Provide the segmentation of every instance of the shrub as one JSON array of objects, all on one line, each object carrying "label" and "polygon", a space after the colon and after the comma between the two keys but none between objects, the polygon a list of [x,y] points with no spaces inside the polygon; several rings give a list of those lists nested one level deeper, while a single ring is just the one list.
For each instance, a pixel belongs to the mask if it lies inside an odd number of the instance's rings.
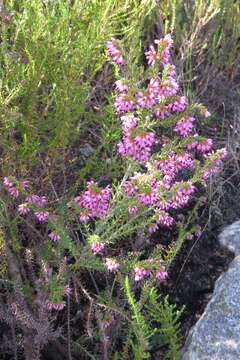
[{"label": "shrub", "polygon": [[[146,66],[136,66],[118,39],[112,38],[107,42],[107,51],[112,60],[117,80],[114,106],[122,128],[122,137],[117,148],[125,172],[108,184],[90,180],[85,190],[73,198],[63,198],[55,200],[51,194],[35,194],[33,185],[27,181],[13,177],[4,177],[1,201],[1,217],[4,231],[5,257],[9,269],[4,282],[5,292],[0,310],[1,319],[6,321],[13,334],[18,330],[23,338],[26,359],[38,358],[47,343],[61,339],[68,344],[68,358],[77,346],[87,357],[100,356],[105,359],[112,355],[116,358],[129,358],[140,359],[149,358],[158,334],[157,339],[169,345],[168,358],[177,359],[179,355],[180,341],[178,321],[180,314],[166,299],[158,300],[156,289],[163,282],[167,281],[169,269],[184,240],[193,237],[198,230],[192,219],[199,204],[198,199],[204,188],[209,177],[217,172],[226,153],[225,149],[213,151],[213,140],[205,138],[202,131],[205,119],[211,115],[202,104],[189,104],[187,98],[183,96],[177,80],[175,67],[171,63],[171,49],[174,43],[170,34],[155,42],[145,53],[147,62]],[[87,300],[90,305],[86,315],[82,314],[82,327],[78,332],[70,326],[78,317],[78,310]],[[159,242],[153,246],[147,246],[154,232],[166,237],[167,247]],[[70,305],[75,315],[70,319]],[[94,345],[92,356],[88,345]],[[60,310],[67,321],[61,319]]]}]

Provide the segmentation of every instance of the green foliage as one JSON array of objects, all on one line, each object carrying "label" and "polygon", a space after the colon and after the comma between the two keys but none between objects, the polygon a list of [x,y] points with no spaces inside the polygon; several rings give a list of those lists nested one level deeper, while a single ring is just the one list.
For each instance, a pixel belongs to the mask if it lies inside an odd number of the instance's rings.
[{"label": "green foliage", "polygon": [[213,57],[216,63],[216,64],[222,68],[226,65],[231,72],[236,65],[236,60],[238,59],[239,49],[239,42],[240,26],[239,22],[240,10],[240,6],[239,2],[232,0],[220,0],[220,9],[219,14],[217,19],[216,30],[213,35],[213,42],[209,49],[210,61]]},{"label": "green foliage", "polygon": [[147,227],[153,221],[152,216],[148,216],[151,214],[151,208],[144,206],[139,213],[133,216],[129,217],[128,207],[132,204],[132,200],[127,196],[123,189],[123,186],[128,176],[133,173],[133,169],[130,165],[126,172],[124,177],[121,183],[113,187],[113,197],[111,200],[109,212],[105,218],[96,221],[94,232],[97,235],[101,238],[101,240],[109,244],[119,243],[121,239],[125,239],[130,236],[131,236],[138,231]]},{"label": "green foliage", "polygon": [[178,360],[180,356],[180,351],[182,344],[182,340],[180,332],[180,319],[184,309],[178,310],[177,309],[176,305],[170,303],[168,297],[162,299],[158,294],[157,289],[150,283],[146,283],[142,290],[141,300],[137,301],[132,288],[128,277],[126,277],[124,283],[124,288],[126,296],[132,312],[132,316],[133,324],[130,324],[129,332],[124,351],[128,354],[130,346],[135,359],[139,360],[150,358],[150,351],[154,351],[160,344],[168,347],[165,357],[166,360]]},{"label": "green foliage", "polygon": [[159,325],[155,329],[161,337],[161,341],[168,346],[168,350],[165,356],[165,360],[178,360],[180,357],[180,351],[182,344],[182,340],[180,332],[180,319],[184,309],[178,310],[177,309],[176,305],[170,303],[167,296],[162,300],[157,293],[156,287],[155,288],[147,289],[148,293],[148,303],[146,306],[147,312],[150,322],[155,322]]},{"label": "green foliage", "polygon": [[138,331],[147,339],[151,334],[151,330],[149,326],[145,321],[144,317],[141,313],[141,309],[138,303],[135,298],[135,296],[131,288],[131,287],[128,276],[126,276],[124,284],[124,287],[128,302],[131,307],[133,314],[132,318],[137,326],[137,331]]},{"label": "green foliage", "polygon": [[[134,359],[137,360],[148,359],[150,356],[149,351],[149,339],[152,335],[152,330],[142,314],[141,309],[141,305],[136,301],[135,296],[132,290],[130,285],[129,278],[126,276],[124,283],[124,288],[127,299],[132,311],[133,326],[134,338],[129,341],[132,348],[132,351],[134,355]],[[130,339],[131,337],[131,329],[130,331]]]},{"label": "green foliage", "polygon": [[[215,71],[226,71],[231,74],[234,70],[236,66],[239,52],[239,45],[240,27],[239,23],[240,5],[238,1],[230,0],[203,0],[191,1],[177,0],[171,1],[165,0],[159,2],[160,14],[166,32],[173,31],[178,50],[178,67],[185,82],[185,89],[189,97],[193,95],[193,91],[199,93],[204,89],[209,79],[210,71],[214,77]],[[198,81],[198,88],[193,89],[192,83],[195,76],[199,74],[200,70],[202,81]]]},{"label": "green foliage", "polygon": [[156,3],[152,0],[139,1],[99,0],[74,1],[70,2],[63,0],[52,1],[26,0],[7,0],[4,5],[11,16],[10,22],[1,22],[1,33],[0,60],[1,64],[0,101],[1,114],[0,128],[2,136],[1,148],[4,153],[10,160],[9,164],[15,169],[15,164],[21,165],[23,171],[30,168],[30,161],[36,161],[41,154],[48,154],[52,158],[62,159],[59,150],[65,148],[76,141],[85,128],[101,124],[101,115],[93,108],[98,106],[99,95],[103,102],[105,88],[111,84],[111,73],[103,69],[106,61],[105,50],[106,41],[113,35],[122,36],[131,49],[133,59],[139,58],[139,45],[141,41],[142,34],[146,29],[146,21],[149,22]]}]

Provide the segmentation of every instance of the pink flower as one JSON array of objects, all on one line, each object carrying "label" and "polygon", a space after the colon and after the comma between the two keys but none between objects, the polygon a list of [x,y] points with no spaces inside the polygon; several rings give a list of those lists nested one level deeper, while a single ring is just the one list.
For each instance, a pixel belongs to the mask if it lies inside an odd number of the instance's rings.
[{"label": "pink flower", "polygon": [[178,171],[187,168],[192,168],[194,165],[193,159],[191,154],[190,154],[186,152],[182,152],[184,153],[176,154],[174,157],[175,164]]},{"label": "pink flower", "polygon": [[142,203],[150,206],[157,202],[158,200],[157,192],[153,190],[154,191],[145,192],[145,193],[143,192],[139,194],[138,195],[138,200]]},{"label": "pink flower", "polygon": [[15,187],[10,187],[8,190],[9,193],[12,197],[17,198],[18,198],[20,194],[19,190]]},{"label": "pink flower", "polygon": [[100,242],[96,242],[91,245],[91,249],[94,254],[102,253],[104,251],[105,247],[105,243]]},{"label": "pink flower", "polygon": [[160,210],[165,210],[163,211],[171,209],[172,205],[172,201],[170,200],[162,199],[157,205]]},{"label": "pink flower", "polygon": [[150,224],[148,228],[148,230],[150,234],[155,233],[158,229],[158,225],[155,223],[151,224]]},{"label": "pink flower", "polygon": [[130,129],[136,128],[135,127],[137,126],[138,122],[139,119],[132,114],[129,115],[121,116],[121,120],[123,125],[123,129],[126,134]]},{"label": "pink flower", "polygon": [[161,84],[159,91],[159,97],[162,98],[166,97],[175,96],[177,93],[179,89],[179,86],[176,80],[171,76],[170,76],[164,80]]},{"label": "pink flower", "polygon": [[194,162],[191,154],[190,154],[186,152],[185,152],[177,154],[175,153],[170,153],[168,159],[154,161],[156,168],[161,170],[162,171],[164,176],[163,179],[164,184],[169,185],[171,185],[174,179],[179,171],[188,168],[193,168],[194,166]]},{"label": "pink flower", "polygon": [[166,212],[162,210],[156,210],[157,219],[156,222],[158,225],[162,225],[164,226],[171,227],[173,225],[174,221],[174,219]]},{"label": "pink flower", "polygon": [[174,159],[170,156],[171,157],[167,160],[159,160],[155,161],[155,164],[158,169],[160,169],[167,178],[164,179],[166,183],[166,179],[168,183],[171,183],[175,176],[177,172],[176,164],[175,163],[175,159]]},{"label": "pink flower", "polygon": [[193,124],[195,120],[195,118],[189,116],[181,118],[179,121],[178,121],[174,130],[182,136],[185,137],[189,136],[192,133],[194,125]]},{"label": "pink flower", "polygon": [[90,181],[87,185],[87,190],[84,191],[81,196],[81,200],[79,201],[80,205],[84,210],[83,211],[80,215],[80,219],[81,221],[85,221],[89,218],[95,218],[93,217],[103,218],[105,217],[108,211],[109,207],[109,203],[111,196],[111,190],[108,185],[107,187],[102,189],[98,187],[97,183],[93,182],[95,181]]},{"label": "pink flower", "polygon": [[116,89],[120,92],[126,92],[126,94],[129,90],[129,86],[126,84],[124,84],[122,80],[117,80],[115,83],[115,85]]},{"label": "pink flower", "polygon": [[204,117],[207,118],[211,116],[211,114],[206,108],[205,111],[203,113]]},{"label": "pink flower", "polygon": [[174,102],[169,104],[167,107],[169,111],[174,112],[181,112],[185,110],[188,104],[188,101],[186,97],[184,96],[179,96]]},{"label": "pink flower", "polygon": [[115,63],[119,65],[123,65],[126,63],[124,59],[122,51],[119,49],[118,45],[119,45],[117,40],[116,39],[112,37],[108,42],[107,40],[107,47],[109,56],[112,58]]},{"label": "pink flower", "polygon": [[38,212],[34,212],[34,213],[36,217],[40,222],[44,222],[48,220],[49,216],[49,212],[47,211],[36,211]]},{"label": "pink flower", "polygon": [[163,119],[168,116],[170,115],[169,107],[166,105],[160,104],[155,107],[154,113],[156,117]]},{"label": "pink flower", "polygon": [[39,196],[34,194],[29,196],[26,198],[26,200],[29,204],[33,204],[38,205],[39,197]]},{"label": "pink flower", "polygon": [[91,218],[90,214],[88,210],[84,209],[80,214],[79,216],[79,220],[82,222],[86,222],[87,221]]},{"label": "pink flower", "polygon": [[136,161],[138,161],[142,162],[148,160],[151,154],[151,148],[155,142],[155,134],[150,132],[143,132],[138,135],[134,137],[130,135],[132,134],[131,133],[123,138],[122,142],[118,144],[118,150],[121,155],[125,156],[129,156],[133,157]]},{"label": "pink flower", "polygon": [[137,205],[131,205],[133,206],[129,206],[128,209],[129,214],[134,215],[138,213],[139,209]]},{"label": "pink flower", "polygon": [[200,152],[201,153],[207,153],[212,149],[213,145],[213,140],[211,139],[205,139],[201,140],[194,140],[193,142],[186,144],[186,148],[189,150],[196,150]]},{"label": "pink flower", "polygon": [[36,204],[40,207],[44,207],[48,202],[48,200],[46,196],[39,196],[38,203]]},{"label": "pink flower", "polygon": [[159,100],[159,93],[161,89],[160,82],[159,78],[151,78],[146,90],[144,91],[140,91],[136,93],[137,100],[137,104],[142,108],[147,107],[145,108],[150,108],[154,106]]},{"label": "pink flower", "polygon": [[121,113],[128,112],[134,109],[135,104],[132,98],[131,99],[127,93],[120,93],[122,94],[117,97],[116,97],[114,105],[118,113]]},{"label": "pink flower", "polygon": [[145,92],[139,92],[136,94],[137,98],[137,104],[142,108],[147,107],[145,108],[150,108],[156,104],[157,103],[157,99],[155,97],[150,95]]},{"label": "pink flower", "polygon": [[168,68],[167,70],[168,74],[168,76],[173,77],[173,79],[176,75],[176,69],[175,65],[171,64],[167,64]]},{"label": "pink flower", "polygon": [[4,181],[3,182],[4,186],[9,193],[12,197],[17,198],[19,197],[20,193],[16,186],[8,177],[4,177]]},{"label": "pink flower", "polygon": [[134,181],[126,181],[123,186],[124,190],[127,194],[127,195],[131,197],[132,196],[133,196],[137,193],[138,189],[138,187],[132,182]]},{"label": "pink flower", "polygon": [[168,63],[170,56],[170,50],[173,44],[173,41],[170,34],[168,34],[162,39],[153,41],[158,45],[159,50],[157,52],[155,49],[151,44],[149,50],[145,52],[145,55],[149,65],[154,65],[156,61],[160,61],[163,65],[164,64]]},{"label": "pink flower", "polygon": [[112,272],[112,271],[116,271],[119,268],[120,264],[115,260],[110,258],[106,258],[105,261],[106,266],[108,270]]},{"label": "pink flower", "polygon": [[191,198],[191,195],[195,192],[196,188],[190,181],[186,183],[179,183],[179,187],[174,196],[172,200],[172,208],[177,209],[185,206],[186,205],[187,205]]},{"label": "pink flower", "polygon": [[28,206],[28,203],[22,203],[24,204],[20,204],[18,207],[18,210],[21,215],[25,215],[29,213],[31,210]]},{"label": "pink flower", "polygon": [[39,207],[43,207],[47,204],[48,200],[46,196],[39,196],[34,194],[29,196],[26,199],[26,200],[29,204],[33,204]]},{"label": "pink flower", "polygon": [[48,236],[51,240],[55,242],[55,241],[59,241],[61,238],[57,233],[52,231]]},{"label": "pink flower", "polygon": [[166,34],[162,41],[166,43],[167,47],[170,48],[173,46],[173,40],[171,34]]},{"label": "pink flower", "polygon": [[48,300],[47,305],[48,310],[55,310],[60,311],[66,306],[66,302],[65,301],[57,302],[53,302],[49,301]]},{"label": "pink flower", "polygon": [[222,149],[218,149],[215,153],[211,154],[214,156],[212,157],[216,157],[216,160],[223,160],[227,157],[228,153],[226,148],[220,148]]},{"label": "pink flower", "polygon": [[7,189],[12,187],[15,186],[13,182],[7,177],[4,177],[3,185],[4,183],[4,185]]},{"label": "pink flower", "polygon": [[159,60],[159,55],[155,49],[153,45],[150,45],[149,50],[145,52],[145,55],[149,65],[154,65],[157,60]]},{"label": "pink flower", "polygon": [[[74,202],[80,207],[81,207],[81,196],[77,196],[74,198]],[[71,201],[69,205],[70,205],[70,208],[72,206]]]},{"label": "pink flower", "polygon": [[134,279],[135,281],[139,281],[142,280],[150,275],[150,271],[146,269],[143,267],[135,267],[134,272]]},{"label": "pink flower", "polygon": [[206,153],[210,151],[212,149],[213,145],[213,140],[211,139],[207,139],[203,140],[200,144],[199,142],[196,146],[196,150],[200,151],[198,152]]},{"label": "pink flower", "polygon": [[67,285],[64,287],[64,291],[67,296],[70,296],[72,294],[73,290],[69,285]]},{"label": "pink flower", "polygon": [[160,271],[156,272],[156,276],[155,274],[157,280],[161,282],[166,280],[168,276],[168,273],[165,271]]}]

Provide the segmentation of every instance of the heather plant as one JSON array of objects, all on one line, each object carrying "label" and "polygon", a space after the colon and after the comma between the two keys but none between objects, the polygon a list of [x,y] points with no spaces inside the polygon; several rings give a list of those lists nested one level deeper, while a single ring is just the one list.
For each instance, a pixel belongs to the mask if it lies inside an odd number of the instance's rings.
[{"label": "heather plant", "polygon": [[[158,298],[157,291],[168,279],[170,267],[185,240],[199,235],[196,219],[199,195],[204,192],[208,179],[219,171],[222,161],[226,155],[226,149],[214,150],[214,142],[203,135],[204,121],[212,115],[202,104],[190,103],[183,94],[177,79],[176,70],[171,61],[173,42],[172,36],[168,33],[164,38],[158,39],[145,51],[146,61],[145,66],[137,65],[127,53],[124,42],[112,37],[107,41],[107,53],[113,64],[116,78],[113,105],[116,118],[123,130],[116,149],[123,171],[109,182],[89,179],[85,188],[78,195],[59,198],[45,193],[36,194],[34,190],[35,185],[26,179],[7,176],[3,179],[1,191],[1,218],[4,246],[1,273],[5,274],[7,262],[8,275],[4,275],[2,299],[0,305],[0,319],[8,324],[10,333],[5,342],[17,352],[16,331],[22,338],[26,359],[38,359],[48,344],[61,339],[67,346],[69,360],[73,357],[75,347],[80,349],[82,358],[129,358],[140,359],[149,358],[156,342],[164,342],[169,348],[165,358],[178,359],[180,346],[179,321],[180,314],[167,298]],[[81,314],[82,327],[78,333],[71,324],[78,324],[78,310],[88,301],[87,315]],[[156,233],[159,239],[165,236],[165,242],[155,241],[153,246],[148,246]],[[67,321],[61,321],[61,312]]]}]

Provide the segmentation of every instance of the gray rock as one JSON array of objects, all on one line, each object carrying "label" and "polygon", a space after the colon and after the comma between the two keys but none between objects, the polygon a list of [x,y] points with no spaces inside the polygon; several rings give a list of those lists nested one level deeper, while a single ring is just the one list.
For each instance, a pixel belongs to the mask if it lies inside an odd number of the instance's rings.
[{"label": "gray rock", "polygon": [[240,253],[240,221],[236,221],[238,222],[235,222],[231,225],[226,227],[220,235],[219,238],[220,244],[226,247],[236,255],[239,255]]},{"label": "gray rock", "polygon": [[[231,264],[227,272],[222,275],[216,282],[213,295],[205,310],[205,311],[197,323],[193,328],[191,333],[188,338],[184,348],[181,360],[240,360],[240,273],[240,256],[237,256]],[[234,249],[236,249],[238,245],[234,245]],[[238,247],[240,250],[240,243]]]}]

